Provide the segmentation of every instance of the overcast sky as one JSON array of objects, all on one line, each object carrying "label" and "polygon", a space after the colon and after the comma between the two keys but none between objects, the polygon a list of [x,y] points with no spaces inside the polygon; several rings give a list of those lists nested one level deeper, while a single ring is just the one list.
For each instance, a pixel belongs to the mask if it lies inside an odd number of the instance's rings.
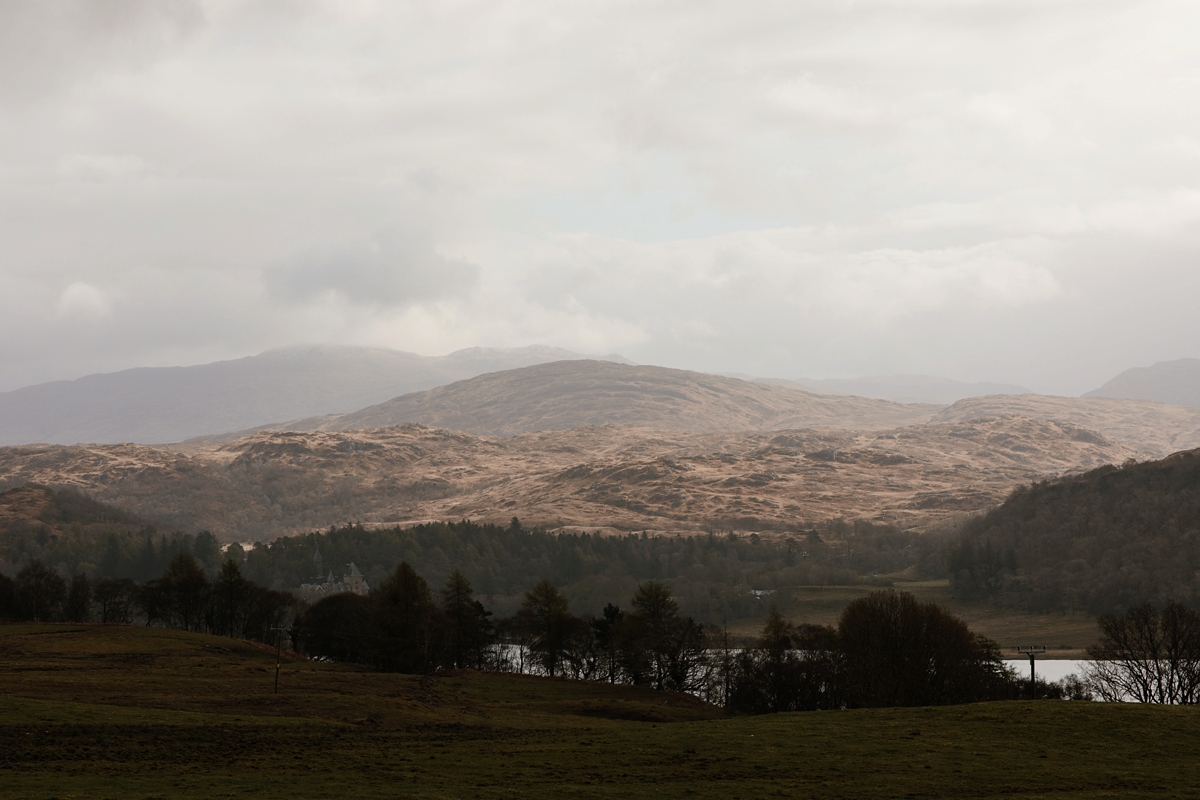
[{"label": "overcast sky", "polygon": [[0,5],[0,389],[136,366],[202,363],[301,342],[372,344],[435,355],[470,346],[549,344],[669,366],[783,377],[838,377],[906,372],[1021,383],[1043,392],[1079,394],[1131,366],[1200,354],[1200,5],[1195,3],[1020,0],[701,2],[224,2],[8,0]]}]

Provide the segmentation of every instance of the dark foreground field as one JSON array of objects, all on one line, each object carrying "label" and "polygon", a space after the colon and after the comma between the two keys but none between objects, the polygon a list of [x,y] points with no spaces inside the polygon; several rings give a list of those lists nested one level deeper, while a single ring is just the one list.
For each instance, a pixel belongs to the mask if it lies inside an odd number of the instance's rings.
[{"label": "dark foreground field", "polygon": [[943,708],[824,712],[732,719],[688,697],[620,687],[503,675],[463,675],[425,679],[303,662],[284,665],[279,696],[271,694],[275,655],[231,640],[161,629],[0,624],[0,797],[236,797],[605,798],[644,797],[961,798],[1196,797],[1200,791],[1200,710],[1057,702],[991,704]]}]

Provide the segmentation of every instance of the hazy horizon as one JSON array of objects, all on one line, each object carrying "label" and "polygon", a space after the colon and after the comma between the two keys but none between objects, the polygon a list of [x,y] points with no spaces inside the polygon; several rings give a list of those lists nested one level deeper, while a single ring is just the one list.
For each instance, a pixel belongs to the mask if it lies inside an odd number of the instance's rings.
[{"label": "hazy horizon", "polygon": [[1179,2],[842,2],[719,4],[271,3],[201,0],[15,1],[0,9],[0,390],[134,367],[203,364],[301,343],[367,345],[437,356],[471,346],[512,347],[540,344],[702,372],[813,379],[914,374],[1027,386],[1036,392],[1077,396],[1132,368],[1199,354],[1194,298],[1200,294],[1200,108],[1200,53],[1191,36],[1200,8]]}]

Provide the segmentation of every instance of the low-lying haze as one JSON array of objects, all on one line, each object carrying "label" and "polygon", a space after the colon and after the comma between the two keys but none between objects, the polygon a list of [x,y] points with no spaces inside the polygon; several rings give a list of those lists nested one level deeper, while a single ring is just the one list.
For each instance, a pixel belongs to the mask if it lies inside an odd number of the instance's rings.
[{"label": "low-lying haze", "polygon": [[1129,367],[1197,355],[1200,235],[1199,7],[1180,2],[1059,1],[720,3],[454,3],[17,0],[0,5],[0,389],[130,367],[204,363],[301,342],[370,345],[435,355],[474,345],[508,347],[539,343],[689,369],[791,378],[923,373],[1077,396]]}]

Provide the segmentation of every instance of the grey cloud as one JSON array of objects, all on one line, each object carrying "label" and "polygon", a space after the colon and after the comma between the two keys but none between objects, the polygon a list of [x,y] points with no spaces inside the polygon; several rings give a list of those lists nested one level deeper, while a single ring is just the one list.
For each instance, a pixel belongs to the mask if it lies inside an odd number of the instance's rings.
[{"label": "grey cloud", "polygon": [[333,295],[357,305],[381,307],[404,307],[415,303],[459,296],[470,291],[478,281],[478,267],[463,261],[444,257],[421,235],[392,233],[380,235],[367,242],[318,246],[264,270],[265,284],[273,296],[286,302],[301,303]]},{"label": "grey cloud", "polygon": [[[9,0],[0,11],[0,385],[147,364],[185,363],[251,353],[295,340],[374,344],[437,354],[463,346],[544,343],[700,369],[812,377],[920,371],[1069,391],[1090,389],[1132,364],[1196,355],[1200,197],[1198,6],[1171,0],[971,0],[815,0],[803,3],[421,3],[203,0]],[[385,236],[397,219],[421,223]]]},{"label": "grey cloud", "polygon": [[183,37],[197,29],[203,20],[202,3],[196,0],[7,0],[0,4],[0,99],[11,101],[31,101],[64,88],[76,80],[94,77],[108,67],[138,67],[160,56]]}]

